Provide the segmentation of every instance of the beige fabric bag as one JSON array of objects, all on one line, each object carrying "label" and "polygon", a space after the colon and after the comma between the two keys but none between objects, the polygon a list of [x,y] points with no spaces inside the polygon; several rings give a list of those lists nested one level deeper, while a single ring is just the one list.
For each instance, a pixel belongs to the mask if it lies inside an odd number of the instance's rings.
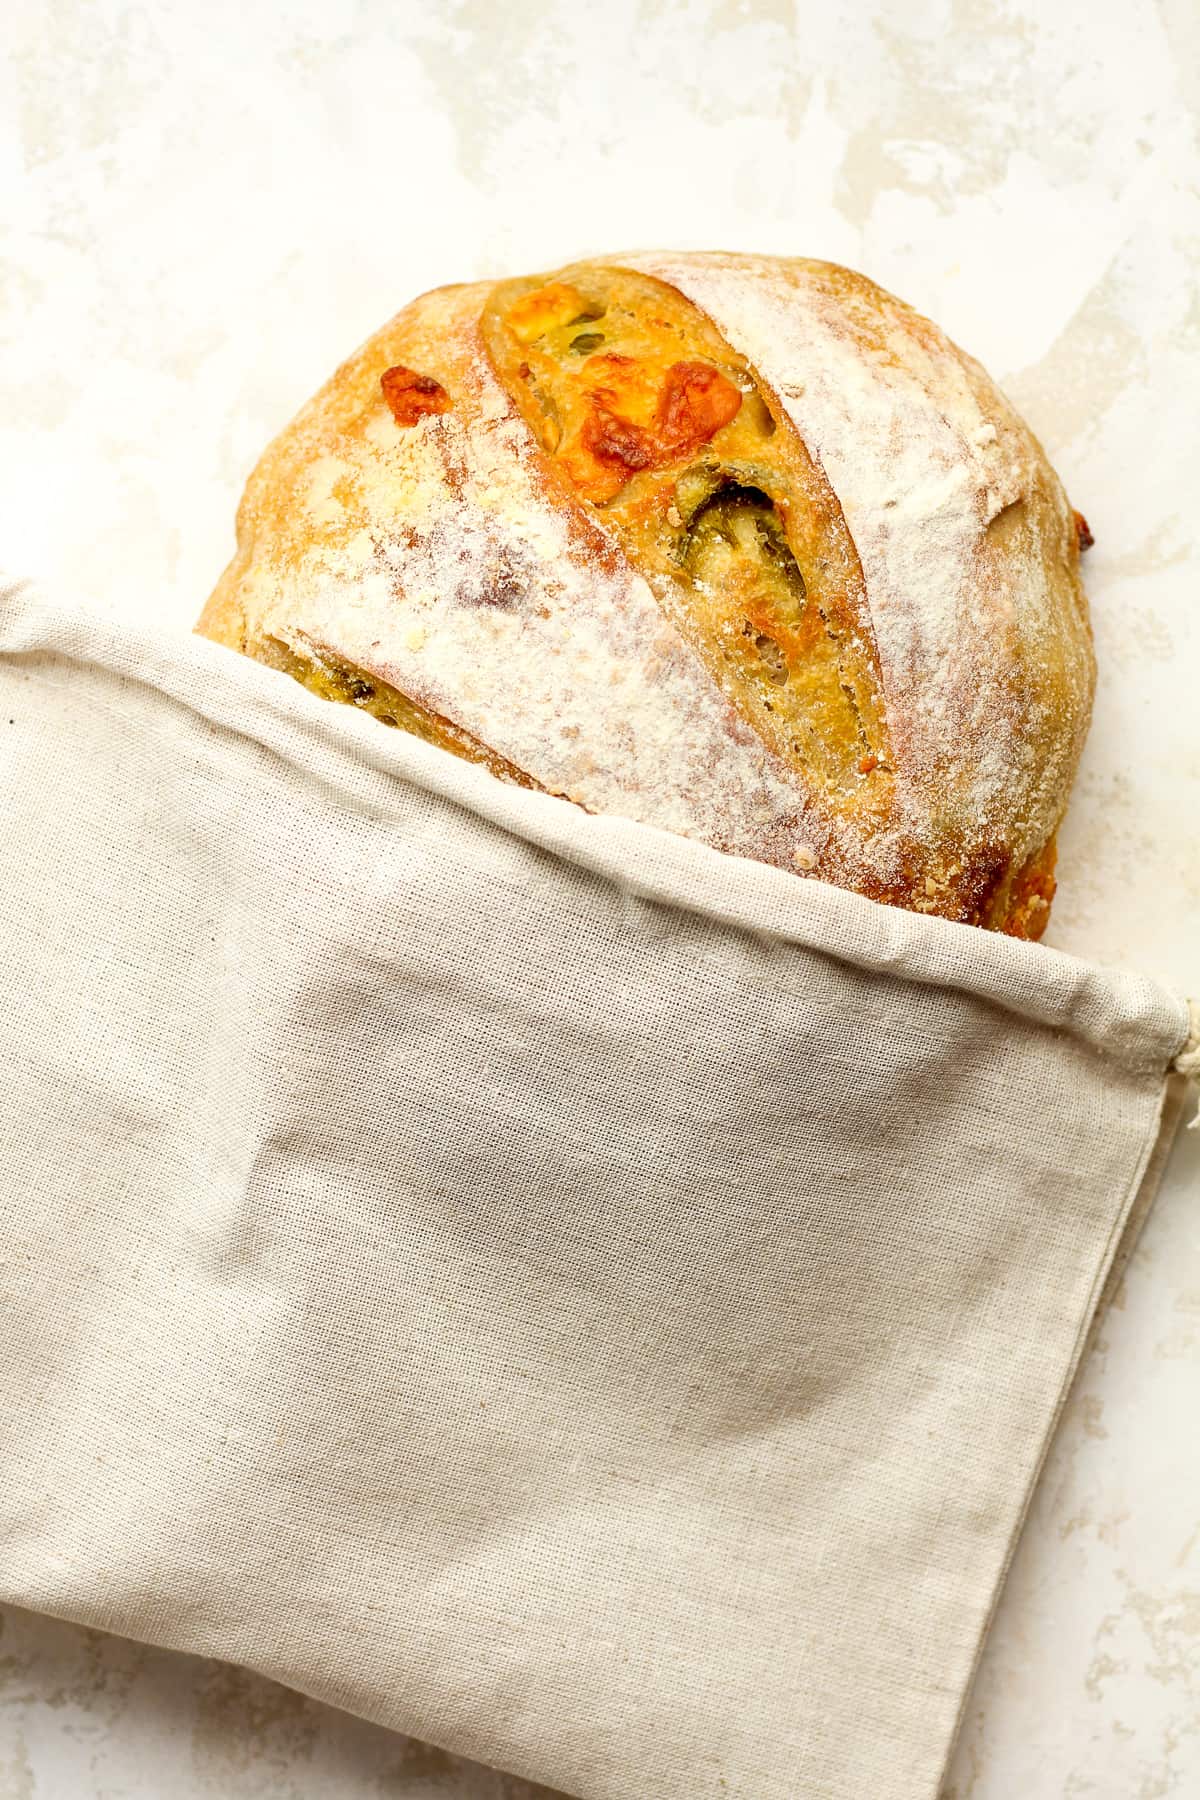
[{"label": "beige fabric bag", "polygon": [[13,592],[0,605],[5,1091],[0,1116],[0,1596],[119,1633],[240,1661],[341,1706],[592,1800],[913,1800],[934,1795],[976,1655],[1046,1445],[1122,1234],[1150,1193],[1181,1095],[1167,1070],[1188,1036],[1185,1005],[1145,980],[869,901],[522,791],[202,641],[141,634]]}]

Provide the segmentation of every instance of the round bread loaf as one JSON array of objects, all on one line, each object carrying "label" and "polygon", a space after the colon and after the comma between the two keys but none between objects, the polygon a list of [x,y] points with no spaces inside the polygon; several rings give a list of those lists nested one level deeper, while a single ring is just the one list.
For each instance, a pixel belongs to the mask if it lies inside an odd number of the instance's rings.
[{"label": "round bread loaf", "polygon": [[442,288],[415,300],[348,361],[262,456],[238,512],[238,549],[197,629],[494,771],[597,811],[621,814],[893,904],[1036,938],[1053,894],[1054,841],[1087,729],[1095,670],[1078,562],[1086,531],[1036,440],[982,369],[922,316],[860,275],[824,262],[714,253],[642,253],[572,265],[552,275]]}]

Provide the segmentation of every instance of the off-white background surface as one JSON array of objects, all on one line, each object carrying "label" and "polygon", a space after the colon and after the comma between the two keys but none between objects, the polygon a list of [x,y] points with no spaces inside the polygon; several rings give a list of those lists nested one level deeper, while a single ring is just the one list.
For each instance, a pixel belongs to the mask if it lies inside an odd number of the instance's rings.
[{"label": "off-white background surface", "polygon": [[[997,374],[1041,436],[1099,540],[1086,561],[1102,676],[1094,728],[1065,837],[1050,942],[1200,990],[1200,555],[1195,534],[1200,400],[1200,17],[1190,0],[913,0],[893,10],[838,0],[809,8],[778,0],[613,0],[605,8],[506,0],[392,4],[302,0],[286,11],[210,0],[139,6],[20,0],[0,76],[0,562],[86,586],[117,609],[157,611],[187,627],[231,550],[235,498],[258,449],[343,356],[414,292],[441,281],[545,267],[584,253],[655,244],[760,249],[833,257],[859,266],[934,316]],[[948,1794],[955,1800],[1148,1800],[1200,1789],[1200,1133],[1181,1140],[1148,1230],[1081,1380],[1048,1466],[970,1704]],[[243,1673],[10,1612],[0,1620],[0,1800],[527,1800],[533,1790],[343,1717]]]}]

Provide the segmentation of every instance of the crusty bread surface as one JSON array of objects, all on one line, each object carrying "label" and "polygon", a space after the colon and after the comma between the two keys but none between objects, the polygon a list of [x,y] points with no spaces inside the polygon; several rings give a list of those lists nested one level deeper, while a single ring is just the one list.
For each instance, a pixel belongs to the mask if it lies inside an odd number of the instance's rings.
[{"label": "crusty bread surface", "polygon": [[347,361],[262,456],[239,508],[237,552],[199,620],[198,630],[510,779],[910,908],[1036,938],[1054,892],[1054,842],[1088,725],[1094,678],[1091,637],[1078,568],[1083,526],[1037,441],[980,367],[915,311],[861,276],[828,263],[719,253],[634,253],[512,281],[444,287],[415,300]]}]

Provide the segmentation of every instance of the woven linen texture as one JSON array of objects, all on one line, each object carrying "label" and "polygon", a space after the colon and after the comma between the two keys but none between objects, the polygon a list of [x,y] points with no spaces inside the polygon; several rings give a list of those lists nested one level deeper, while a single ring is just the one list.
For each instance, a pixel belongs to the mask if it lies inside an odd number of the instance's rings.
[{"label": "woven linen texture", "polygon": [[0,1591],[7,1600],[157,1643],[241,1661],[327,1701],[590,1800],[923,1800],[934,1795],[1006,1561],[1119,1239],[1163,1144],[1167,1065],[1186,1037],[1186,1008],[1147,981],[872,902],[517,789],[203,641],[121,629],[78,608],[11,591],[0,606],[4,1094],[0,1106]]}]

